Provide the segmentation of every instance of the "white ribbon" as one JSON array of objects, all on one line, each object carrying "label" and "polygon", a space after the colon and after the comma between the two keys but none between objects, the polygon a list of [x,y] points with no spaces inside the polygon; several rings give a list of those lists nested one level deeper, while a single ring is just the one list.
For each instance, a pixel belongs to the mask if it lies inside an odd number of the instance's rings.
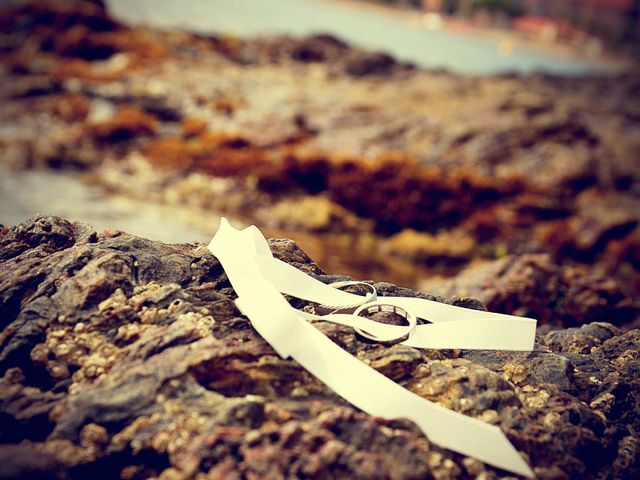
[{"label": "white ribbon", "polygon": [[[320,319],[347,325],[381,341],[404,338],[403,345],[421,348],[499,349],[529,351],[533,348],[536,320],[467,309],[418,298],[400,297],[376,297],[375,291],[364,296],[355,295],[324,284],[274,257],[265,238],[254,225],[239,232],[223,217],[218,231],[209,245],[209,249],[220,261],[238,297],[236,303],[241,312],[248,317],[253,326],[282,358],[291,357],[347,401],[369,414],[389,419],[406,418],[414,421],[434,444],[470,456],[487,463],[524,476],[533,477],[533,472],[499,428],[476,419],[454,412],[414,394],[363,363],[338,346],[310,324],[307,320]],[[409,326],[386,325],[354,314],[336,313],[321,316],[304,313],[291,307],[282,293],[342,310],[384,304],[403,309],[409,318],[415,316],[432,322],[416,326],[410,319]]]}]

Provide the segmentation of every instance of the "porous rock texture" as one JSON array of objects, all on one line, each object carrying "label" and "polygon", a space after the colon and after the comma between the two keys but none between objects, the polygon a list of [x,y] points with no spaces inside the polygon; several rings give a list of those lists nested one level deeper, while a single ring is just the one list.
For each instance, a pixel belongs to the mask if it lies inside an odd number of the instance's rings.
[{"label": "porous rock texture", "polygon": [[[413,423],[400,419],[391,421],[369,416],[352,407],[291,360],[280,359],[233,305],[234,293],[218,260],[201,244],[167,245],[112,230],[97,234],[89,226],[42,215],[0,232],[0,478],[159,478],[164,479],[207,478],[514,478],[507,473],[431,444]],[[593,322],[574,328],[540,331],[532,353],[448,350],[420,350],[400,345],[389,347],[363,342],[348,327],[319,323],[316,327],[365,363],[432,402],[500,426],[541,478],[639,478],[640,330],[625,331],[607,322]],[[334,281],[290,240],[269,240],[274,255],[323,281]],[[386,283],[377,283],[381,295],[421,295]],[[472,308],[485,308],[478,300],[458,298],[450,301]]]}]

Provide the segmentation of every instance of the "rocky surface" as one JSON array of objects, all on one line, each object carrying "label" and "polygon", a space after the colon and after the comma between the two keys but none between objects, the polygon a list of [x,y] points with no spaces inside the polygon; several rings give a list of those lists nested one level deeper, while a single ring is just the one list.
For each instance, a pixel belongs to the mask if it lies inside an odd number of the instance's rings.
[{"label": "rocky surface", "polygon": [[[534,353],[389,348],[362,342],[348,328],[321,324],[317,327],[364,362],[431,401],[500,426],[542,479],[640,477],[639,397],[640,191],[640,76],[635,71],[616,78],[559,78],[542,75],[473,78],[417,69],[382,54],[360,50],[332,37],[240,39],[126,27],[110,18],[100,1],[29,2],[0,14],[0,164],[11,169],[73,169],[115,192],[153,202],[233,213],[263,227],[284,228],[330,247],[358,265],[359,277],[389,280],[394,272],[440,301],[539,318],[541,324]],[[165,245],[111,230],[98,234],[87,226],[52,217],[37,217],[0,233],[0,478],[337,478],[506,478],[510,475],[432,445],[410,421],[384,421],[355,410],[291,361],[278,358],[234,307],[232,290],[220,265],[202,245]],[[290,240],[269,241],[276,256],[328,282],[334,280]],[[387,283],[375,284],[382,294],[425,295]],[[336,274],[348,269],[314,252],[313,257]]]},{"label": "rocky surface", "polygon": [[[91,180],[125,195],[180,206],[190,205],[234,214],[265,227],[318,234],[346,234],[369,252],[360,265],[381,262],[375,252],[384,251],[388,275],[424,266],[423,272],[453,275],[469,264],[498,260],[508,254],[546,254],[565,272],[596,265],[599,274],[611,277],[626,298],[640,297],[639,169],[640,109],[640,76],[633,70],[617,77],[559,78],[545,75],[464,77],[441,71],[426,71],[402,64],[387,55],[361,50],[330,36],[243,39],[128,27],[112,19],[99,1],[66,1],[28,3],[0,12],[0,163],[11,168],[71,168],[90,172]],[[404,273],[394,277],[417,287],[421,280]]]},{"label": "rocky surface", "polygon": [[479,298],[492,311],[509,312],[538,319],[542,323],[547,323],[557,326],[576,326],[598,320],[602,320],[619,325],[624,325],[637,319],[638,310],[635,301],[624,293],[624,288],[615,280],[599,269],[582,266],[558,266],[548,254],[527,254],[518,256],[509,256],[499,260],[467,268],[455,277],[446,281],[427,281],[422,284],[423,289],[443,296],[460,295],[469,295]]},{"label": "rocky surface", "polygon": [[[138,238],[119,231],[94,232],[88,225],[72,223],[60,218],[40,216],[0,231],[0,478],[169,478],[513,478],[505,473],[433,445],[407,420],[386,421],[363,414],[344,402],[294,362],[280,359],[233,306],[234,293],[219,263],[202,244],[169,245]],[[540,330],[533,353],[445,350],[419,350],[399,345],[387,347],[359,341],[349,328],[326,323],[316,327],[364,362],[423,397],[457,411],[500,426],[533,467],[538,478],[636,478],[640,473],[640,389],[640,329],[624,330],[606,321],[611,319],[594,312],[581,327],[553,330],[548,326]],[[337,278],[327,275],[291,240],[269,240],[275,256],[327,282]],[[377,283],[381,295],[422,295],[390,284]],[[469,297],[449,300],[474,309],[485,306]],[[524,290],[511,293],[512,297],[530,295]],[[517,261],[506,269],[518,270]],[[522,262],[545,262],[526,258]]]}]

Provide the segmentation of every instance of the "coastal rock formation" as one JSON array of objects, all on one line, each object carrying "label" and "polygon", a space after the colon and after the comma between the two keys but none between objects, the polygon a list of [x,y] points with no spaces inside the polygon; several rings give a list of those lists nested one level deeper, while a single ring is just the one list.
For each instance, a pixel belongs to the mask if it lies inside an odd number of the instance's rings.
[{"label": "coastal rock formation", "polygon": [[558,266],[549,254],[527,254],[519,256],[512,256],[465,269],[458,275],[446,281],[426,281],[421,288],[443,296],[469,295],[479,298],[491,310],[533,317],[541,322],[561,326],[574,326],[600,320],[620,325],[633,321],[639,312],[637,302],[626,294],[622,285],[602,271],[581,266]]},{"label": "coastal rock formation", "polygon": [[[101,2],[60,0],[53,2],[26,2],[0,11],[0,102],[0,164],[15,168],[68,168],[90,171],[92,180],[118,193],[182,205],[196,205],[241,215],[255,222],[268,217],[271,226],[316,233],[343,231],[392,238],[390,251],[407,262],[438,266],[494,259],[505,254],[548,253],[559,263],[598,264],[637,298],[640,291],[638,268],[638,210],[640,115],[638,70],[617,76],[557,77],[547,75],[468,77],[410,67],[384,54],[366,51],[326,34],[294,39],[277,37],[243,39],[127,26],[112,18]],[[301,201],[306,208],[316,202],[318,214],[292,218],[287,212]],[[453,252],[442,253],[441,243],[447,238],[464,239]]]},{"label": "coastal rock formation", "polygon": [[[279,358],[234,306],[234,293],[219,262],[200,244],[167,245],[115,231],[95,232],[89,226],[42,215],[0,232],[0,478],[158,478],[165,479],[208,478],[514,478],[506,473],[432,445],[410,421],[384,420],[366,415],[345,402],[293,361]],[[533,353],[447,350],[419,350],[399,345],[387,347],[359,340],[349,328],[331,324],[317,324],[326,335],[366,363],[425,398],[452,409],[500,426],[542,479],[635,478],[640,474],[640,389],[640,330],[623,330],[595,314],[592,322],[576,328],[540,331]],[[269,240],[273,253],[279,258],[326,282],[335,281],[290,240]],[[424,295],[384,283],[377,283],[380,295]],[[454,298],[451,302],[473,308],[485,308],[476,299]]]},{"label": "coastal rock formation", "polygon": [[[432,402],[499,426],[542,479],[640,478],[640,303],[640,162],[640,76],[637,71],[618,77],[560,78],[546,75],[467,77],[415,68],[381,53],[364,51],[333,37],[239,39],[126,26],[110,17],[101,1],[24,2],[0,13],[0,165],[14,169],[74,169],[114,192],[155,202],[228,212],[266,226],[301,232],[354,258],[376,281],[393,278],[371,267],[392,265],[425,294],[381,281],[375,284],[380,295],[420,295],[466,307],[536,317],[540,322],[535,350],[529,353],[415,349],[401,345],[386,347],[362,341],[349,328],[319,322],[315,327],[365,363]],[[200,244],[167,245],[115,231],[95,232],[90,226],[41,215],[14,227],[0,226],[0,479],[159,478],[163,480],[201,478],[510,478],[514,476],[431,444],[411,422],[370,417],[342,400],[293,361],[279,358],[235,307],[233,291],[219,262]],[[275,256],[326,282],[345,278],[327,274],[291,240],[269,240]]]}]

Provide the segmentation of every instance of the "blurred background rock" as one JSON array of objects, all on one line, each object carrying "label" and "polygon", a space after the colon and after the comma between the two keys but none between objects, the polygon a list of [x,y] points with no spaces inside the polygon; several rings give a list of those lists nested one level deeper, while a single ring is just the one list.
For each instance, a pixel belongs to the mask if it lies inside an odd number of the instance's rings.
[{"label": "blurred background rock", "polygon": [[[549,2],[405,2],[401,9],[361,2],[302,0],[187,2],[113,1],[5,2],[1,18],[0,222],[11,226],[40,211],[169,242],[207,241],[223,214],[245,224],[255,223],[271,235],[295,239],[324,269],[332,273],[389,281],[427,291],[452,291],[459,285],[481,297],[497,285],[507,300],[486,301],[500,311],[541,316],[549,323],[576,324],[605,312],[618,324],[633,324],[640,290],[639,176],[640,118],[640,78],[634,59],[623,55],[638,21],[635,2],[580,2],[569,19]],[[563,33],[569,27],[602,42],[597,59]],[[566,312],[565,293],[579,290],[585,303],[599,307],[586,313]],[[617,22],[618,37],[607,36],[595,19]],[[561,292],[550,304],[535,302],[535,294]],[[515,290],[501,277],[517,279],[524,287]],[[553,39],[543,32],[550,25],[559,26]],[[531,26],[542,25],[541,38]]]}]

